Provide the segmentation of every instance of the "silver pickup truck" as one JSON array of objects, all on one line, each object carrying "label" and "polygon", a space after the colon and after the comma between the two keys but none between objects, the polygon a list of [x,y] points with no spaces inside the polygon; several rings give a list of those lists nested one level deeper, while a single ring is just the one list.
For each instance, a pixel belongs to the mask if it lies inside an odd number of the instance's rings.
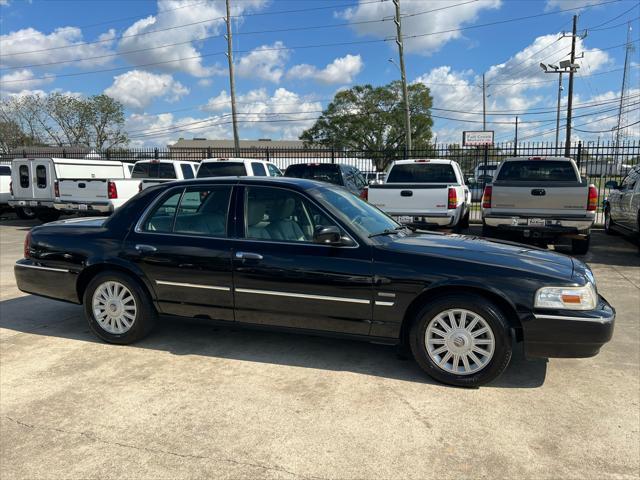
[{"label": "silver pickup truck", "polygon": [[483,234],[489,236],[503,231],[518,234],[529,239],[546,243],[558,243],[562,239],[570,239],[573,254],[586,254],[589,248],[590,238],[590,230],[594,222],[598,200],[598,194],[596,188],[582,180],[578,169],[573,159],[562,157],[524,157],[522,158],[508,158],[501,163],[495,174],[493,184],[486,186],[482,201]]}]

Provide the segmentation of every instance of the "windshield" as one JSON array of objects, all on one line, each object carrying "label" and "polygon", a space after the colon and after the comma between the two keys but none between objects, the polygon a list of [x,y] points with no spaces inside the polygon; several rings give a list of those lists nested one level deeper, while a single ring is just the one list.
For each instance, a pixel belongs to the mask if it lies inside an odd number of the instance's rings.
[{"label": "windshield", "polygon": [[240,162],[232,162],[223,161],[219,162],[207,162],[201,163],[197,173],[197,178],[214,177],[241,176],[246,176],[247,172],[244,164]]},{"label": "windshield", "polygon": [[504,164],[498,174],[497,180],[502,181],[525,181],[529,182],[536,181],[543,181],[574,182],[578,180],[574,169],[570,161],[557,161],[531,160],[529,161],[518,161],[508,162]]},{"label": "windshield", "polygon": [[392,167],[387,179],[387,183],[456,183],[456,176],[451,164],[409,163],[411,164],[399,164]]},{"label": "windshield", "polygon": [[351,227],[361,235],[365,237],[382,232],[386,230],[393,230],[400,227],[400,225],[380,210],[346,190],[339,188],[324,188],[311,190],[310,193],[319,201],[330,208],[331,212],[335,214],[340,220]]},{"label": "windshield", "polygon": [[298,164],[296,165],[292,165],[287,168],[284,176],[289,177],[301,178],[327,182],[338,185],[344,185],[339,165],[333,164]]}]

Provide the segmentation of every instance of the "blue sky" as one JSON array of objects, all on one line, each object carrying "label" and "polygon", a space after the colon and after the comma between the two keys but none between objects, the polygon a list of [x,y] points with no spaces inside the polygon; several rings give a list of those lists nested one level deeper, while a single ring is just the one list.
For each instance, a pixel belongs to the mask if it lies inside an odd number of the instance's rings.
[{"label": "blue sky", "polygon": [[[568,58],[570,38],[560,38],[561,31],[570,31],[573,13],[579,13],[579,32],[587,28],[588,37],[578,40],[578,52],[585,52],[575,84],[577,138],[610,140],[612,133],[596,133],[614,128],[625,53],[626,21],[632,21],[635,51],[632,55],[625,125],[639,121],[640,4],[634,0],[401,0],[408,81],[423,81],[433,91],[434,107],[435,124],[434,133],[440,141],[459,141],[462,130],[481,129],[481,74],[486,71],[488,119],[498,141],[512,140],[515,114],[521,119],[520,137],[526,140],[553,140],[558,76],[543,73],[538,64]],[[106,92],[125,104],[130,135],[135,145],[164,145],[181,137],[230,138],[226,41],[224,37],[224,2],[219,0],[0,0],[0,92],[3,97],[57,91],[83,96]],[[397,60],[391,0],[232,0],[236,78],[241,138],[297,138],[339,89],[362,83],[381,85],[397,79],[400,73],[388,58]],[[625,130],[629,139],[640,138],[639,124]]]}]

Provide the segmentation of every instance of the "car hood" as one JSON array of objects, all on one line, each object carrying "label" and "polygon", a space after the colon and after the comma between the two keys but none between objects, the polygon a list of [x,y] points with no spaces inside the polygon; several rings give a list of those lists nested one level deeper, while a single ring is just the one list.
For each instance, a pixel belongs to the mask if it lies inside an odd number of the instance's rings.
[{"label": "car hood", "polygon": [[474,236],[444,234],[434,233],[389,236],[384,248],[414,254],[434,256],[519,270],[533,271],[542,274],[569,279],[573,276],[574,264],[569,256],[517,243],[497,240],[489,240]]}]

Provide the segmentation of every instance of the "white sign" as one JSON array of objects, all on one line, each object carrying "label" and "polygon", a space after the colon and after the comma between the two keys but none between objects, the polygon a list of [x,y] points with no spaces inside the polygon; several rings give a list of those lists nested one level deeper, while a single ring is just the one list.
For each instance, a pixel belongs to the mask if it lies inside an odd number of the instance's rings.
[{"label": "white sign", "polygon": [[490,145],[494,143],[494,131],[463,131],[463,146],[471,146],[486,145]]}]

